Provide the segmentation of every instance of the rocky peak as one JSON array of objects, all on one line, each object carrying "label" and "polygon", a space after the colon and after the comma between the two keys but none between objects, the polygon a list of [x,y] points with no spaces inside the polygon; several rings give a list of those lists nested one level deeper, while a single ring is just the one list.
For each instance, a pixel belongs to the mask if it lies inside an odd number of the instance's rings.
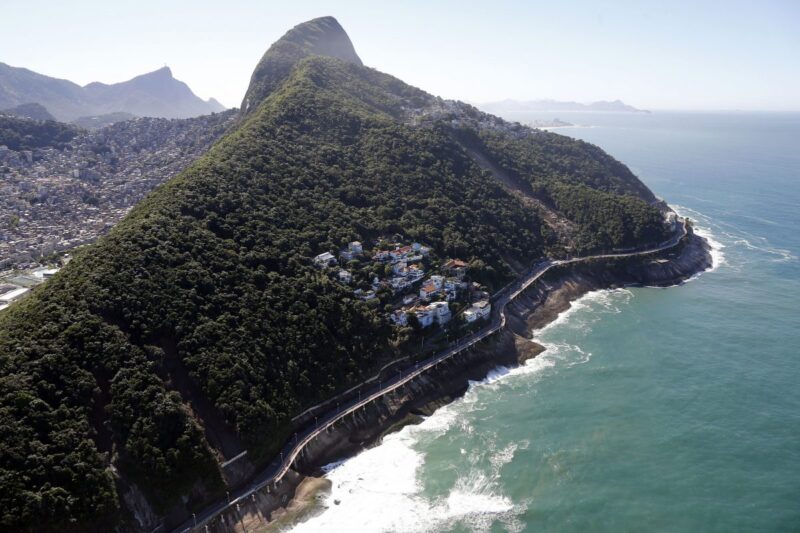
[{"label": "rocky peak", "polygon": [[249,87],[241,107],[243,114],[247,114],[256,108],[288,75],[294,65],[303,58],[316,55],[336,58],[357,65],[363,65],[353,46],[349,36],[334,17],[327,16],[318,18],[299,24],[287,32],[267,50],[254,71]]}]

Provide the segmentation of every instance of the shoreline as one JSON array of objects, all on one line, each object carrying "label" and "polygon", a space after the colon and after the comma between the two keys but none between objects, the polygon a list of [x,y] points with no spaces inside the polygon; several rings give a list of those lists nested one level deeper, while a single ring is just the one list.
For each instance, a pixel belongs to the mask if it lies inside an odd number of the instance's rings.
[{"label": "shoreline", "polygon": [[[544,352],[547,348],[535,341],[532,334],[552,323],[573,306],[573,302],[590,292],[633,286],[653,286],[664,287],[678,285],[715,266],[708,241],[690,231],[674,248],[633,257],[604,258],[558,266],[534,282],[506,305],[507,322],[494,334],[452,361],[448,361],[374,401],[338,424],[317,435],[303,450],[290,470],[289,482],[258,495],[241,502],[241,510],[223,512],[205,524],[209,531],[244,531],[240,524],[242,516],[257,516],[260,520],[251,522],[246,531],[273,531],[278,522],[287,526],[286,515],[293,515],[295,520],[314,511],[319,502],[317,498],[307,499],[298,488],[303,482],[324,481],[325,468],[353,457],[363,450],[379,445],[383,437],[409,424],[414,424],[463,395],[473,381],[481,381],[500,367],[513,369]],[[257,524],[265,524],[262,530]]]}]

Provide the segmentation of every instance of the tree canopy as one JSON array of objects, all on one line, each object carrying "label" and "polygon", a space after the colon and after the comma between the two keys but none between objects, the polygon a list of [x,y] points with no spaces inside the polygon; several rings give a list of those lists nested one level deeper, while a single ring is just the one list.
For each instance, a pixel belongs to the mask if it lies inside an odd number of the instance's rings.
[{"label": "tree canopy", "polygon": [[[221,490],[219,433],[241,444],[257,461],[266,462],[292,431],[291,417],[355,383],[398,354],[391,327],[378,307],[358,300],[348,288],[314,267],[312,257],[358,239],[364,243],[392,233],[425,243],[441,256],[456,256],[490,266],[495,288],[514,277],[514,264],[528,264],[544,255],[553,242],[536,212],[476,163],[445,120],[417,127],[402,118],[407,101],[425,101],[426,94],[380,72],[330,58],[313,57],[300,61],[250,116],[184,173],[154,191],[105,237],[83,250],[55,278],[0,315],[0,528],[23,530],[61,530],[113,524],[123,517],[120,479],[137,485],[160,512],[187,495],[194,508]],[[559,136],[535,135],[519,141],[497,133],[478,132],[486,155],[539,187],[554,207],[585,230],[587,247],[635,244],[659,237],[658,211],[646,203],[647,189],[623,166],[593,146]]]}]

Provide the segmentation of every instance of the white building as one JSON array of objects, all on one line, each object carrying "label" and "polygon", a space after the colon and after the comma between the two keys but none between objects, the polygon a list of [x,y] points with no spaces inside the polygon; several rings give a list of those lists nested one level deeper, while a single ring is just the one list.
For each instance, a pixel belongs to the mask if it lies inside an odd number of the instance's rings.
[{"label": "white building", "polygon": [[362,300],[367,301],[376,298],[376,294],[374,290],[365,291],[361,289],[356,289],[353,294],[358,298]]},{"label": "white building", "polygon": [[398,274],[402,275],[405,270],[406,272],[407,268],[407,262],[402,260],[397,262],[392,265],[392,270],[394,274]]},{"label": "white building", "polygon": [[314,263],[319,267],[326,267],[337,264],[336,258],[329,252],[325,252],[314,257]]},{"label": "white building", "polygon": [[476,320],[488,318],[491,312],[491,304],[486,300],[474,303],[471,307],[464,311],[464,318],[469,323],[475,322]]},{"label": "white building", "polygon": [[434,319],[438,324],[443,325],[450,321],[452,315],[447,302],[441,301],[431,303],[428,307],[434,314]]},{"label": "white building", "polygon": [[430,248],[421,244],[417,242],[413,242],[411,246],[412,250],[417,253],[423,256],[427,256],[430,251]]},{"label": "white building", "polygon": [[427,328],[433,324],[435,319],[434,314],[428,307],[422,307],[415,309],[414,313],[420,324],[423,328]]},{"label": "white building", "polygon": [[390,278],[389,282],[392,288],[396,292],[401,291],[405,289],[412,284],[405,278],[396,276],[391,278]]},{"label": "white building", "polygon": [[402,309],[398,309],[389,315],[389,319],[396,325],[401,326],[406,326],[408,322],[408,316],[406,312]]},{"label": "white building", "polygon": [[338,277],[339,281],[345,284],[350,284],[352,281],[352,274],[348,271],[344,269],[343,269],[338,272]]},{"label": "white building", "polygon": [[26,294],[30,290],[27,288],[21,287],[19,288],[13,289],[2,294],[0,294],[0,305],[5,304],[7,305],[19,299]]},{"label": "white building", "polygon": [[419,297],[424,300],[430,299],[438,290],[433,282],[428,282],[421,287],[419,291]]},{"label": "white building", "polygon": [[58,268],[38,268],[40,269],[35,269],[32,273],[35,278],[42,280],[48,279],[55,275],[59,270]]},{"label": "white building", "polygon": [[349,261],[355,258],[363,253],[363,248],[362,244],[358,241],[354,241],[349,243],[347,248],[339,252],[339,256],[342,261]]},{"label": "white building", "polygon": [[447,302],[434,302],[429,305],[417,307],[413,310],[420,324],[424,328],[428,327],[435,323],[442,325],[447,323],[451,320],[452,315]]}]

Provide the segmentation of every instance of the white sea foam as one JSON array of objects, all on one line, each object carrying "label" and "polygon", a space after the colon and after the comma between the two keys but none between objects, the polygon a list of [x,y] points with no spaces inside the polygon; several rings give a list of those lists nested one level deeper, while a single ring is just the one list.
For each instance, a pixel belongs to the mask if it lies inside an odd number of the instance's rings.
[{"label": "white sea foam", "polygon": [[[327,476],[333,484],[332,493],[323,500],[323,512],[295,526],[292,530],[297,533],[325,531],[392,532],[424,532],[441,529],[459,523],[475,531],[487,531],[495,521],[514,524],[515,506],[510,499],[498,493],[497,483],[493,476],[488,476],[478,468],[470,468],[457,478],[451,490],[441,497],[427,497],[417,477],[418,470],[424,463],[424,456],[413,448],[420,433],[426,431],[424,421],[421,426],[404,428],[399,433],[387,436],[381,445],[365,451],[329,472]],[[499,455],[506,454],[503,460],[511,460],[514,452],[504,448]]]},{"label": "white sea foam", "polygon": [[[747,238],[740,238],[734,243],[743,246],[748,249],[765,253],[769,255],[775,256],[774,261],[779,262],[797,261],[799,258],[788,250],[784,249],[771,247],[767,245],[760,246],[752,243]],[[760,240],[767,241],[762,236]]]},{"label": "white sea foam", "polygon": [[[326,466],[326,477],[332,481],[332,492],[322,500],[322,511],[293,527],[293,533],[328,531],[391,532],[412,533],[448,530],[457,526],[472,531],[488,531],[499,524],[506,531],[520,531],[525,529],[520,517],[526,510],[531,500],[515,502],[502,493],[501,476],[504,468],[513,463],[516,452],[529,448],[530,442],[525,440],[495,446],[497,439],[491,435],[480,437],[486,446],[459,448],[453,467],[458,473],[451,488],[440,495],[427,494],[419,472],[425,466],[426,455],[418,451],[456,427],[458,436],[472,432],[471,415],[485,408],[480,397],[490,388],[502,393],[507,388],[545,376],[554,368],[566,368],[588,361],[592,355],[578,346],[562,342],[536,339],[546,347],[544,352],[517,368],[496,367],[480,382],[471,382],[464,397],[441,408],[417,425],[407,426],[398,432],[386,436],[381,444],[347,460]],[[557,318],[556,324],[577,331],[586,330],[601,313],[619,313],[621,305],[633,297],[633,293],[624,289],[587,293]],[[581,309],[589,312],[577,314]]]},{"label": "white sea foam", "polygon": [[[786,249],[771,246],[766,237],[753,234],[729,223],[719,222],[718,225],[728,229],[728,231],[720,230],[725,239],[732,245],[740,246],[746,249],[762,253],[772,257],[772,261],[781,263],[800,260],[797,255]],[[721,265],[727,262],[726,254],[722,250],[727,247],[719,241],[709,228],[712,224],[711,220],[700,212],[681,206],[674,206],[679,214],[686,213],[695,221],[695,232],[708,241],[711,247],[711,253],[713,265],[709,271],[715,270]],[[748,216],[750,218],[769,225],[774,225],[778,223],[763,218]]]},{"label": "white sea foam", "polygon": [[558,314],[556,318],[541,328],[532,332],[534,335],[539,335],[560,325],[565,323],[573,315],[577,312],[587,307],[585,299],[590,293],[587,294],[576,300],[571,302],[569,307],[565,310]]},{"label": "white sea foam", "polygon": [[696,225],[694,229],[695,233],[706,240],[709,244],[711,248],[710,253],[712,260],[712,267],[707,271],[712,272],[718,269],[725,261],[725,255],[723,251],[725,245],[716,240],[711,232],[711,231]]},{"label": "white sea foam", "polygon": [[589,325],[599,319],[599,315],[595,313],[581,314],[581,323],[576,325],[572,317],[581,310],[589,309],[602,312],[619,313],[621,309],[620,304],[625,304],[633,297],[633,293],[627,289],[622,288],[616,289],[591,291],[571,302],[569,308],[562,312],[552,321],[541,328],[532,332],[535,338],[569,321],[573,327]]},{"label": "white sea foam", "polygon": [[682,206],[674,205],[673,208],[680,216],[685,217],[687,216],[695,222],[694,227],[694,232],[699,236],[705,239],[711,247],[710,253],[712,260],[712,266],[707,272],[712,272],[718,269],[727,260],[723,250],[726,246],[717,240],[709,227],[711,222],[709,218],[698,211]]}]

